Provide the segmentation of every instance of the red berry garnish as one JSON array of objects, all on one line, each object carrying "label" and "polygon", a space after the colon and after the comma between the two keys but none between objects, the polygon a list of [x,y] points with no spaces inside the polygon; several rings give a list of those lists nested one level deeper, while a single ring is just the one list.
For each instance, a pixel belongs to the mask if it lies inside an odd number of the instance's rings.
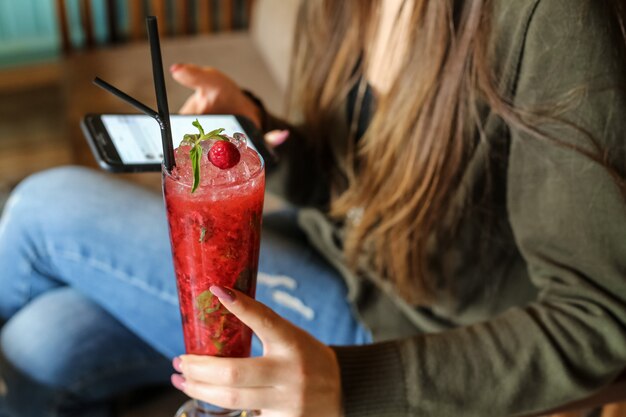
[{"label": "red berry garnish", "polygon": [[208,155],[208,159],[212,164],[221,169],[228,169],[236,165],[240,159],[240,152],[234,144],[225,140],[217,140],[210,149]]}]

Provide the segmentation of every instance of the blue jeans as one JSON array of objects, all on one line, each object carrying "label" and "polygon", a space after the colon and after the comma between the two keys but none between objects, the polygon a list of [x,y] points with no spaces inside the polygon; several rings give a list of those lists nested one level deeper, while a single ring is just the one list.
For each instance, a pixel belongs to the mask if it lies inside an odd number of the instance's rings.
[{"label": "blue jeans", "polygon": [[[146,385],[168,383],[171,372],[170,358],[184,352],[181,324],[164,207],[162,196],[84,168],[66,167],[34,175],[19,185],[10,198],[0,220],[0,322],[4,322],[0,337],[0,384],[0,415],[39,416],[106,415],[106,400],[130,389]],[[356,320],[346,299],[346,288],[339,274],[310,246],[297,226],[295,211],[285,211],[264,217],[257,297],[284,317],[328,344],[363,344],[371,341],[370,333]],[[260,354],[261,346],[255,340],[253,354]]]}]

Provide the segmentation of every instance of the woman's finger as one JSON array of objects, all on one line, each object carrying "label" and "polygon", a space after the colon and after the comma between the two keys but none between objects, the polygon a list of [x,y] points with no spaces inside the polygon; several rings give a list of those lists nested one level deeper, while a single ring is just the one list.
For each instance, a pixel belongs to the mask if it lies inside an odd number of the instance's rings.
[{"label": "woman's finger", "polygon": [[190,64],[178,64],[171,67],[171,73],[173,78],[182,85],[192,89],[198,89],[206,87],[211,84],[212,76],[212,72],[210,68],[205,68]]},{"label": "woman's finger", "polygon": [[189,396],[196,399],[218,406],[229,409],[266,409],[270,407],[274,407],[282,402],[280,392],[272,388],[267,387],[259,388],[237,388],[216,386],[190,380],[186,380],[181,376],[176,374],[172,376],[172,384]]},{"label": "woman's finger", "polygon": [[266,306],[238,291],[228,288],[220,286],[212,286],[210,290],[230,312],[236,316],[254,332],[259,337],[265,348],[269,345],[274,344],[279,346],[285,344],[291,347],[296,336],[296,334],[299,330]]},{"label": "woman's finger", "polygon": [[193,94],[187,99],[183,105],[179,110],[179,114],[199,114],[198,107],[197,99],[195,94]]},{"label": "woman's finger", "polygon": [[228,358],[191,355],[183,355],[179,357],[180,362],[174,362],[174,367],[181,372],[187,380],[226,387],[270,387],[284,380],[287,376],[284,369],[275,360],[263,357],[255,358]]}]

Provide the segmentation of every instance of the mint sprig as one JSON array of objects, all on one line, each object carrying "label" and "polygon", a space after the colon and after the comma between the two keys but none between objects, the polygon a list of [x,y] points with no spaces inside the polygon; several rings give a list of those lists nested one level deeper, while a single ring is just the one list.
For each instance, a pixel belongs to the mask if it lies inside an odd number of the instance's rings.
[{"label": "mint sprig", "polygon": [[200,294],[195,299],[195,307],[197,311],[197,318],[207,326],[212,314],[215,315],[212,320],[212,324],[217,319],[217,325],[213,330],[211,337],[211,341],[217,350],[217,353],[221,353],[224,347],[224,343],[219,340],[223,333],[226,322],[226,316],[231,314],[212,293],[208,289]]},{"label": "mint sprig", "polygon": [[199,134],[188,134],[184,135],[181,145],[184,144],[191,145],[190,154],[190,158],[192,163],[193,177],[192,193],[195,192],[200,183],[200,171],[202,152],[201,142],[212,139],[217,140],[224,140],[229,141],[228,137],[221,133],[226,129],[220,128],[213,130],[206,134],[198,119],[197,119],[191,124],[198,129]]},{"label": "mint sprig", "polygon": [[221,304],[215,300],[213,295],[210,291],[206,290],[197,296],[195,300],[195,306],[198,312],[198,317],[202,322],[206,322],[211,314],[216,312],[221,308]]},{"label": "mint sprig", "polygon": [[201,136],[203,136],[205,133],[203,128],[199,122],[197,118],[196,120],[192,122],[192,125],[197,128],[198,128],[199,131]]}]

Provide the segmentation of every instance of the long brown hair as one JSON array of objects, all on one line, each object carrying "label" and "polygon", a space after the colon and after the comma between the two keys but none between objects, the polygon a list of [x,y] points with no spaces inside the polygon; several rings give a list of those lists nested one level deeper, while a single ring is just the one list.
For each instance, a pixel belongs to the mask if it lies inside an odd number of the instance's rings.
[{"label": "long brown hair", "polygon": [[[440,232],[439,224],[455,224],[447,219],[451,214],[450,205],[470,156],[481,138],[480,101],[507,123],[540,135],[499,91],[488,58],[488,48],[491,31],[491,0],[414,0],[410,16],[408,42],[411,46],[389,91],[378,99],[376,111],[366,132],[356,149],[352,148],[353,139],[349,140],[345,185],[338,196],[331,201],[330,214],[340,219],[353,217],[355,207],[361,208],[357,220],[348,225],[344,241],[345,254],[353,266],[365,247],[372,256],[373,266],[380,276],[394,284],[401,296],[413,303],[429,303],[435,295],[437,286],[427,271],[427,250],[432,237]],[[378,1],[350,0],[307,0],[302,2],[292,70],[291,105],[299,113],[294,116],[303,121],[318,156],[330,149],[328,127],[335,111],[358,80],[367,61],[366,46]],[[598,154],[583,150],[590,157],[603,163]],[[621,185],[624,190],[623,176],[615,175]]]}]

